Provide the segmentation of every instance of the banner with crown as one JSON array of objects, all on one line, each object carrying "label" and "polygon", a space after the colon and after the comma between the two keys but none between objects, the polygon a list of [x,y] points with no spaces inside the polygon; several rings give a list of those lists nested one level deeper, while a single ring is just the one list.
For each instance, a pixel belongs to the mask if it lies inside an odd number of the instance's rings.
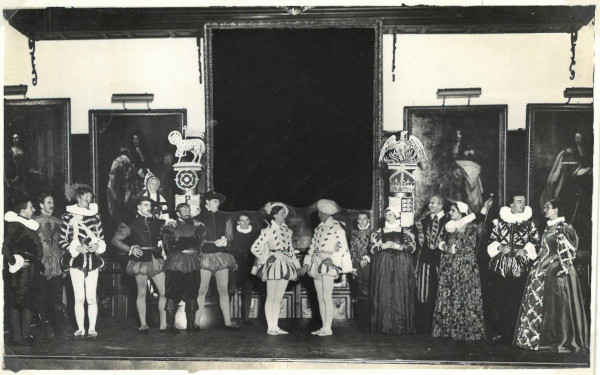
[{"label": "banner with crown", "polygon": [[411,227],[414,223],[415,189],[416,183],[413,173],[416,169],[419,163],[428,159],[423,146],[417,137],[411,135],[409,136],[407,131],[401,131],[399,140],[395,135],[390,136],[384,144],[380,153],[379,162],[385,162],[390,176],[388,180],[389,202],[389,206],[399,209],[401,216],[400,220],[403,227]]}]

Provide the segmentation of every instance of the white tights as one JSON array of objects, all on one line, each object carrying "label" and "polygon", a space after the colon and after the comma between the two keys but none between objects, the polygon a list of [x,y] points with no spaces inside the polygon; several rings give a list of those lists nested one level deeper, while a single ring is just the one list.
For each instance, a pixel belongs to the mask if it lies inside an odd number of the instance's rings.
[{"label": "white tights", "polygon": [[267,280],[267,295],[265,303],[265,316],[267,321],[268,329],[271,330],[278,328],[278,321],[281,307],[281,303],[286,290],[288,284],[288,280]]},{"label": "white tights", "polygon": [[99,272],[97,269],[89,272],[86,278],[84,272],[71,267],[70,272],[74,293],[74,309],[76,321],[78,326],[78,330],[84,331],[84,323],[85,311],[84,304],[87,299],[88,309],[89,331],[95,331],[98,310],[96,298],[97,284]]},{"label": "white tights", "polygon": [[323,275],[322,280],[314,279],[314,283],[318,298],[320,315],[323,323],[322,329],[327,331],[331,331],[334,312],[333,298],[332,297],[334,282],[333,276]]}]

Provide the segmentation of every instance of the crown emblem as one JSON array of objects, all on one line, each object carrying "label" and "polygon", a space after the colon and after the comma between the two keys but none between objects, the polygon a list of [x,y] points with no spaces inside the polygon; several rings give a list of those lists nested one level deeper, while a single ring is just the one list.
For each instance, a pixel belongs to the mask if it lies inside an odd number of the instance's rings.
[{"label": "crown emblem", "polygon": [[404,170],[400,170],[393,174],[390,178],[390,193],[405,193],[414,192],[416,184],[414,178],[408,171]]}]

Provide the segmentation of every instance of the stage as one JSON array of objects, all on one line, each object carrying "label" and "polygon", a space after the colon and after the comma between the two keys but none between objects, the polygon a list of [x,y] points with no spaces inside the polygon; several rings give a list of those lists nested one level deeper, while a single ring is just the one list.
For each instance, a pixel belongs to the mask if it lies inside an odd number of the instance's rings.
[{"label": "stage", "polygon": [[435,339],[426,334],[396,336],[370,333],[367,328],[357,326],[354,320],[338,320],[333,323],[334,336],[318,337],[310,335],[311,321],[307,319],[280,319],[280,327],[290,331],[290,335],[268,336],[262,323],[255,319],[254,326],[241,325],[241,330],[232,332],[220,327],[204,329],[191,336],[184,331],[174,336],[159,333],[158,328],[152,328],[148,334],[138,334],[135,319],[100,318],[98,324],[99,338],[74,341],[63,341],[56,339],[34,342],[30,348],[20,347],[13,351],[9,346],[5,347],[5,368],[17,371],[23,369],[181,369],[196,370],[221,367],[226,360],[226,368],[299,368],[313,362],[313,367],[335,368],[339,367],[354,368],[364,365],[389,367],[424,365],[518,368],[562,368],[589,367],[589,353],[561,354],[549,352],[531,352],[512,347],[508,344],[455,342],[449,339]]}]

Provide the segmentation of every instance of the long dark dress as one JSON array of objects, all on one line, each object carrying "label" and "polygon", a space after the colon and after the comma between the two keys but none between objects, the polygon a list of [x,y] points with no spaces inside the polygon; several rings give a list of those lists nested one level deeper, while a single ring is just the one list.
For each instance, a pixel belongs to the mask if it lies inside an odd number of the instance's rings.
[{"label": "long dark dress", "polygon": [[[374,234],[382,240],[373,248],[374,252],[371,273],[371,318],[370,331],[374,333],[399,334],[415,333],[415,283],[414,268],[411,256],[416,247],[414,235],[407,230],[398,229],[380,229]],[[381,243],[392,241],[405,246],[404,250],[388,249],[381,249]]]},{"label": "long dark dress", "polygon": [[469,223],[463,232],[456,231],[447,235],[446,242],[449,247],[456,246],[456,254],[451,254],[447,252],[442,254],[440,262],[438,291],[433,320],[432,337],[449,337],[456,340],[480,340],[485,338],[485,330],[483,316],[483,307],[480,277],[476,257],[477,235],[477,225]]},{"label": "long dark dress", "polygon": [[[556,350],[560,352],[579,351],[589,347],[588,324],[585,314],[585,309],[578,278],[572,263],[575,256],[578,243],[578,237],[573,227],[562,220],[547,227],[542,237],[539,256],[530,273],[523,298],[513,344],[520,347],[533,350]],[[560,244],[557,237],[562,234],[566,239],[566,244]]]}]

